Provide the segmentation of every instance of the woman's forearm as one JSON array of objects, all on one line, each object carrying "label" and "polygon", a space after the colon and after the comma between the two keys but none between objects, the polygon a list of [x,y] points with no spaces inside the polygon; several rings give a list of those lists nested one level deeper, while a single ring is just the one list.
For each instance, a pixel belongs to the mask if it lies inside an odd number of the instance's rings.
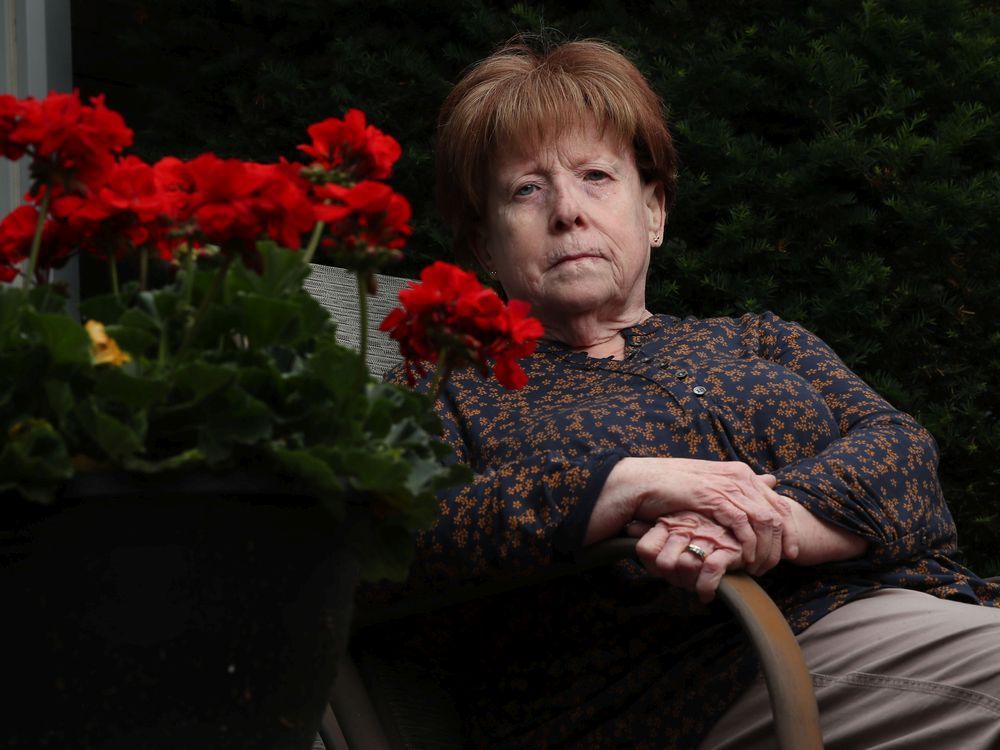
[{"label": "woman's forearm", "polygon": [[636,491],[637,482],[636,472],[637,464],[634,458],[622,458],[609,474],[595,503],[585,532],[584,545],[589,545],[619,535],[626,524],[634,519],[641,499]]},{"label": "woman's forearm", "polygon": [[791,520],[798,528],[799,554],[793,562],[797,565],[808,566],[829,562],[841,561],[859,558],[866,554],[868,547],[868,541],[857,535],[816,516],[795,501],[791,501]]}]

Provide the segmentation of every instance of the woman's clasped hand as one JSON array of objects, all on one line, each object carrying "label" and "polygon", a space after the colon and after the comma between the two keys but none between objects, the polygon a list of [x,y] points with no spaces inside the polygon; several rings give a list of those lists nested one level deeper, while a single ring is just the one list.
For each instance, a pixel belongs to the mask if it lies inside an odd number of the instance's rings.
[{"label": "woman's clasped hand", "polygon": [[[774,492],[775,476],[755,473],[748,465],[735,461],[726,462],[664,457],[631,457],[621,460],[609,476],[591,519],[601,519],[604,504],[619,506],[618,516],[626,518],[625,532],[639,538],[637,555],[649,572],[661,576],[673,584],[697,592],[703,601],[711,600],[724,572],[743,568],[755,576],[767,572],[782,559],[794,560],[799,554],[798,528],[792,515],[792,501]],[[706,553],[704,559],[688,548],[689,543]],[[606,527],[594,532],[602,537],[614,529]]]},{"label": "woman's clasped hand", "polygon": [[[672,585],[696,592],[703,603],[712,600],[724,574],[730,570],[742,569],[746,564],[739,541],[728,529],[696,512],[683,511],[659,518],[640,535],[635,552],[646,570],[665,579]],[[634,525],[628,532],[634,533]]]}]

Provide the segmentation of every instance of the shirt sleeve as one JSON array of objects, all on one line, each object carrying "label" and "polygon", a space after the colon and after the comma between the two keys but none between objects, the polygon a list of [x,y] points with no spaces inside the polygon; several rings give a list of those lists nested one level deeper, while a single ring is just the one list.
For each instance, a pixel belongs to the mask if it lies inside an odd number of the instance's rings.
[{"label": "shirt sleeve", "polygon": [[[554,559],[581,548],[592,509],[609,473],[625,453],[620,450],[597,450],[583,455],[552,451],[523,455],[510,462],[486,467],[477,459],[474,436],[468,433],[453,399],[454,387],[449,383],[435,404],[443,426],[442,438],[455,452],[448,460],[466,464],[475,472],[471,482],[439,493],[439,515],[433,527],[419,535],[417,559],[411,569],[410,582],[474,579],[491,573],[533,569],[551,563]],[[426,379],[416,385],[417,390],[426,389]]]},{"label": "shirt sleeve", "polygon": [[820,394],[837,420],[840,436],[815,455],[775,471],[778,481],[776,491],[799,502],[815,515],[869,540],[868,558],[873,564],[884,565],[924,556],[928,551],[954,553],[957,539],[955,525],[943,497],[937,473],[938,451],[933,437],[910,416],[894,408],[848,368],[824,342],[800,326],[767,313],[757,318],[759,355],[782,366],[806,380]]}]

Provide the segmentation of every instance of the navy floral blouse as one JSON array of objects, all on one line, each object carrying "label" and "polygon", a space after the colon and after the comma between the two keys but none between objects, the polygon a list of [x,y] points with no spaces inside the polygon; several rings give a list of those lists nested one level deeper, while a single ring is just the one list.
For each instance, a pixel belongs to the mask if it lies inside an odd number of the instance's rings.
[{"label": "navy floral blouse", "polygon": [[[510,392],[468,370],[455,373],[438,403],[447,441],[476,474],[472,483],[442,495],[439,522],[421,537],[409,589],[439,588],[551,564],[580,548],[592,507],[610,470],[624,456],[666,456],[739,461],[778,477],[777,491],[799,502],[816,515],[868,539],[868,554],[862,559],[807,568],[782,563],[760,579],[797,633],[854,597],[880,587],[906,587],[957,600],[1000,607],[1000,587],[985,582],[955,562],[956,532],[936,475],[938,457],[934,439],[909,416],[893,408],[855,375],[814,335],[769,313],[734,319],[682,319],[659,315],[625,331],[625,359],[595,359],[548,342],[523,363],[529,379],[524,390]],[[648,575],[633,562],[421,616],[409,644],[452,676],[476,747],[694,748],[711,725],[754,676],[757,663],[722,605],[701,606],[694,597]]]}]

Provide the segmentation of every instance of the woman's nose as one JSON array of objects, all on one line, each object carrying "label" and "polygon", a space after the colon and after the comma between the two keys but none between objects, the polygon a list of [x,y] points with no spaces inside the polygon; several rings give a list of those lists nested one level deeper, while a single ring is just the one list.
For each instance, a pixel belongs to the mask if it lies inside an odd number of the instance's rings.
[{"label": "woman's nose", "polygon": [[577,227],[585,226],[585,217],[582,203],[571,187],[563,185],[555,185],[552,190],[552,203],[550,221],[550,229],[555,232],[565,232]]}]

